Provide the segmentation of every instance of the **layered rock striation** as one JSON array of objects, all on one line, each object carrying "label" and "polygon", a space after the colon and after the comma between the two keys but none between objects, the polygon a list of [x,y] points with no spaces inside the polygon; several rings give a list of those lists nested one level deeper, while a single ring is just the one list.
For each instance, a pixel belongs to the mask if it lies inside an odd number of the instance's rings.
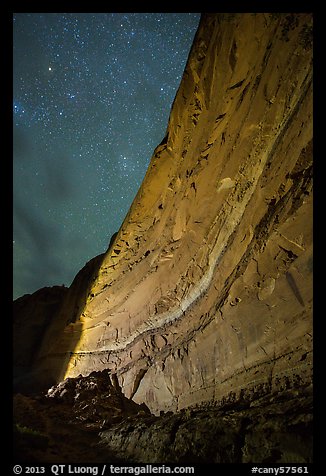
[{"label": "layered rock striation", "polygon": [[310,14],[239,13],[235,14],[203,14],[171,112],[165,138],[155,150],[143,183],[118,233],[106,253],[97,258],[79,293],[76,282],[68,292],[60,309],[48,325],[31,366],[35,377],[34,384],[44,388],[69,377],[86,376],[95,371],[108,369],[121,388],[124,395],[138,403],[145,403],[154,414],[170,410],[175,411],[206,402],[218,405],[228,401],[251,401],[258,397],[291,389],[310,389],[312,376],[312,40],[312,18]]}]

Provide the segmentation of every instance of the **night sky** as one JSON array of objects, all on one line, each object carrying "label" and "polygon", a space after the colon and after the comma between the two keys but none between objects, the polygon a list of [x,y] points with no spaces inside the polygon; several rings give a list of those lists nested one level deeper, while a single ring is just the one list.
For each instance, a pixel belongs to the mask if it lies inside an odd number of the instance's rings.
[{"label": "night sky", "polygon": [[139,188],[154,150],[164,137],[172,104],[180,82],[200,17],[200,13],[16,13],[13,18],[13,151],[14,155],[13,170],[14,231],[13,238],[14,262],[14,299],[45,286],[70,285],[74,277],[87,261],[106,250],[112,234],[118,230]]}]

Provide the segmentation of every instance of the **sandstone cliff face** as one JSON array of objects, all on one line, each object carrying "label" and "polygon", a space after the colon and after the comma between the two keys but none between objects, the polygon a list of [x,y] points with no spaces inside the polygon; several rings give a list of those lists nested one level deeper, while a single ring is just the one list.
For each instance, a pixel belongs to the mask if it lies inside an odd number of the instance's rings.
[{"label": "sandstone cliff face", "polygon": [[143,183],[111,247],[99,261],[86,287],[87,291],[73,313],[70,297],[49,327],[34,363],[34,371],[39,372],[41,385],[108,368],[118,381],[123,393],[138,403],[145,402],[154,414],[164,409],[174,411],[207,401],[217,403],[229,400],[252,400],[257,395],[293,388],[308,387],[311,383],[312,317],[312,60],[311,41],[312,17],[308,14],[240,14],[204,14],[203,15],[171,113],[165,138],[155,151]]}]

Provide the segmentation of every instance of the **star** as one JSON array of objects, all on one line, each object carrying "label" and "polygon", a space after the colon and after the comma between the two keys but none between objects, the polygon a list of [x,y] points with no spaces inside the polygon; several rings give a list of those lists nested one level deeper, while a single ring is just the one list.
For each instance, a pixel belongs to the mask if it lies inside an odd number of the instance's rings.
[{"label": "star", "polygon": [[14,129],[14,237],[17,251],[14,255],[14,297],[63,282],[68,286],[87,260],[106,251],[110,238],[120,227],[144,177],[154,150],[164,137],[172,103],[179,85],[200,17],[198,13],[15,13],[13,29],[14,62],[13,101]]}]

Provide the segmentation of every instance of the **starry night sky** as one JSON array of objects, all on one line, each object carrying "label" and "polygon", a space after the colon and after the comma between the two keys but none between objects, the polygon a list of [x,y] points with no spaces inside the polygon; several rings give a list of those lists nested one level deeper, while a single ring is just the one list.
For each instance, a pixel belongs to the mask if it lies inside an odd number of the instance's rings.
[{"label": "starry night sky", "polygon": [[13,271],[14,285],[14,299],[45,286],[70,285],[74,277],[87,261],[106,250],[112,234],[118,230],[139,188],[154,150],[164,137],[172,104],[180,82],[200,17],[200,13],[16,13],[13,17],[13,148],[14,157],[13,174],[14,230],[13,239],[14,261]]}]

